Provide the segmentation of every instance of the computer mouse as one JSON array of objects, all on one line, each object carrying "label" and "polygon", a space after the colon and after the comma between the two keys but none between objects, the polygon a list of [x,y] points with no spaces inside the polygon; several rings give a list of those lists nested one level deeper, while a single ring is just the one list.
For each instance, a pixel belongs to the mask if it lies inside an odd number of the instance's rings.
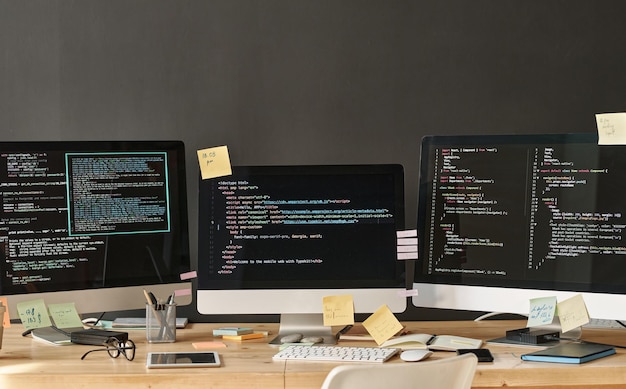
[{"label": "computer mouse", "polygon": [[95,325],[101,320],[97,318],[86,318],[82,320],[82,323],[86,325]]},{"label": "computer mouse", "polygon": [[409,350],[401,351],[400,357],[403,361],[410,362],[415,362],[426,359],[431,356],[433,352],[429,350],[425,349],[413,349]]}]

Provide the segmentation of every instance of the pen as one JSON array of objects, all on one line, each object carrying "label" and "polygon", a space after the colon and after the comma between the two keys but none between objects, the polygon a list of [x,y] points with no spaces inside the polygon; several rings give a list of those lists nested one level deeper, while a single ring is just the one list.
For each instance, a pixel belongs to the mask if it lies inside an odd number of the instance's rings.
[{"label": "pen", "polygon": [[341,329],[336,335],[336,339],[339,340],[341,336],[341,335],[347,333],[352,327],[353,329],[353,325],[347,325]]},{"label": "pen", "polygon": [[[172,340],[175,339],[175,331],[173,334],[172,331],[169,327],[169,323],[173,320],[175,321],[175,318],[172,318],[172,315],[175,315],[176,310],[175,307],[175,300],[174,302],[175,295],[171,294],[168,299],[167,302],[164,327],[165,327],[165,331],[166,331]],[[174,332],[175,330],[175,324],[174,326]]]}]

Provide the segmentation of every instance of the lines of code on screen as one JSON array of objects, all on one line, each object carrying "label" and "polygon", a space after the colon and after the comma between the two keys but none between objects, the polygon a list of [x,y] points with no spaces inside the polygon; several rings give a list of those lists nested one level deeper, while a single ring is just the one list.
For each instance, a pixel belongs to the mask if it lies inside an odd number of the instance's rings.
[{"label": "lines of code on screen", "polygon": [[[29,291],[65,290],[103,286],[106,278],[107,286],[127,278],[144,279],[158,279],[153,262],[154,256],[162,255],[162,232],[169,229],[169,196],[167,186],[167,166],[165,153],[129,152],[125,153],[103,152],[70,153],[57,149],[63,145],[55,144],[57,148],[44,151],[40,145],[38,151],[0,151],[0,193],[2,200],[0,215],[0,283],[3,294],[14,294]],[[119,262],[124,262],[125,270],[119,274]],[[127,257],[132,257],[134,261],[127,261]]]},{"label": "lines of code on screen", "polygon": [[395,176],[387,174],[241,174],[205,182],[201,191],[200,232],[200,240],[207,239],[200,246],[200,258],[208,258],[204,269],[215,286],[235,280],[257,286],[266,282],[303,285],[308,280],[346,280],[346,273],[357,279],[376,279],[379,274],[393,274],[395,270],[395,241],[397,200]]},{"label": "lines of code on screen", "polygon": [[68,183],[70,231],[71,235],[157,231],[169,231],[169,213],[166,153],[115,153],[111,154],[87,153],[68,153],[66,157],[69,177]]},{"label": "lines of code on screen", "polygon": [[491,279],[507,280],[504,284],[524,279],[539,282],[561,282],[573,285],[587,285],[598,282],[609,285],[621,285],[625,279],[622,275],[626,258],[626,219],[623,212],[626,208],[622,195],[626,189],[623,178],[626,173],[626,155],[621,148],[580,144],[526,145],[521,144],[444,146],[432,147],[429,167],[429,197],[427,201],[425,223],[426,273],[481,278],[483,283]]}]

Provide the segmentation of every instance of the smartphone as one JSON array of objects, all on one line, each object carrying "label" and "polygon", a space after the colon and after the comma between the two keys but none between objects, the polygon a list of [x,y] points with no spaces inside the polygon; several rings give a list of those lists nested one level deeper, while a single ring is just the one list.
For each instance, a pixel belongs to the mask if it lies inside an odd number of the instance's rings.
[{"label": "smartphone", "polygon": [[217,352],[205,351],[201,351],[197,352],[148,352],[146,366],[148,368],[164,368],[187,367],[219,367],[221,364],[220,358]]},{"label": "smartphone", "polygon": [[460,355],[467,353],[472,353],[476,355],[478,359],[478,362],[492,362],[494,359],[489,349],[483,348],[479,348],[481,349],[461,349],[457,350],[457,354]]}]

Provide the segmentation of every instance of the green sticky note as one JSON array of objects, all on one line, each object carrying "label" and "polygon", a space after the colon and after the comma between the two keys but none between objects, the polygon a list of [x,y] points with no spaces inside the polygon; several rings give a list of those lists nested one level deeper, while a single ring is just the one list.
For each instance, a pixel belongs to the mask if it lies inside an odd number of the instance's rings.
[{"label": "green sticky note", "polygon": [[530,309],[528,318],[527,327],[533,327],[552,324],[555,315],[557,304],[557,300],[555,296],[547,297],[535,298],[530,300]]},{"label": "green sticky note", "polygon": [[82,322],[78,313],[75,307],[74,303],[64,303],[62,304],[50,304],[48,307],[50,315],[55,323],[56,327],[61,328],[69,328],[82,327]]},{"label": "green sticky note", "polygon": [[24,326],[27,330],[44,327],[48,327],[52,325],[48,313],[46,306],[42,298],[30,301],[21,302],[16,305],[21,321]]}]

